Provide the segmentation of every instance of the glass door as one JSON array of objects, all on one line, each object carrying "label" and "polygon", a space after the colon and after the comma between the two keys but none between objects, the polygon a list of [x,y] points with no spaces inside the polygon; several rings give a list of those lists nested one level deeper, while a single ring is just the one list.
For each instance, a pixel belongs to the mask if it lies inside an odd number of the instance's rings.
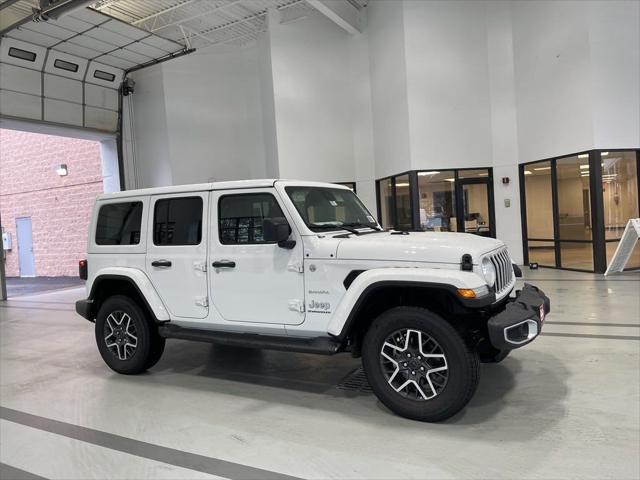
[{"label": "glass door", "polygon": [[493,196],[492,183],[490,178],[461,178],[456,183],[456,199],[458,204],[457,213],[458,231],[489,237],[495,237],[495,225],[493,203]]}]

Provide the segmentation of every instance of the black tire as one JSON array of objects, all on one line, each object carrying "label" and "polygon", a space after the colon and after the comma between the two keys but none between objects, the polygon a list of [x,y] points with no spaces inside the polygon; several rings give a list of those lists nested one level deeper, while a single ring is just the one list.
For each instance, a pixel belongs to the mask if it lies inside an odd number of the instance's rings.
[{"label": "black tire", "polygon": [[[478,354],[467,346],[460,334],[448,323],[439,316],[425,309],[416,307],[396,307],[385,312],[376,318],[365,335],[362,354],[364,369],[372,389],[382,403],[395,413],[406,418],[428,422],[436,422],[444,420],[456,414],[469,402],[476,390],[478,384],[480,371]],[[391,367],[399,369],[395,377],[384,370],[391,364],[380,354],[388,338],[397,335],[399,341],[403,332],[413,331],[405,336],[416,336],[414,330],[422,332],[421,338],[424,343],[425,333],[433,342],[422,346],[438,345],[432,352],[440,352],[443,359],[425,359],[420,355],[411,359],[415,364],[402,370],[403,362]],[[427,392],[429,399],[425,399],[425,395],[411,385],[399,392],[388,382],[393,381],[400,384],[407,380],[420,377],[411,377],[413,368],[425,365],[426,372],[435,367],[432,362],[441,361],[446,368],[439,376],[434,377],[435,373],[422,376],[417,383],[424,382],[423,392]],[[406,350],[401,352],[390,350],[388,343],[384,350],[404,359]],[[411,398],[412,389],[417,398]],[[436,380],[442,383],[437,385]]]},{"label": "black tire", "polygon": [[157,329],[150,322],[138,304],[129,297],[121,295],[117,295],[109,298],[103,303],[97,314],[95,325],[95,335],[98,348],[103,359],[110,368],[118,373],[130,375],[141,373],[152,366],[159,360],[164,348],[164,339],[158,336]]}]

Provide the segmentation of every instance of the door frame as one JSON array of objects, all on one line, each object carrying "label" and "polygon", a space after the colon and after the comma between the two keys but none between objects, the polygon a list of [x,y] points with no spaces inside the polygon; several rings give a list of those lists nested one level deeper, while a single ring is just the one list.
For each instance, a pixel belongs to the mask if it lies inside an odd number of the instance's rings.
[{"label": "door frame", "polygon": [[[18,254],[18,264],[19,274],[21,278],[32,278],[36,277],[35,259],[33,251],[33,224],[31,216],[24,216],[15,218],[16,226],[16,242]],[[30,231],[31,249],[30,254],[33,268],[32,275],[23,275],[20,259],[21,255],[20,240],[18,224],[19,220],[25,220],[28,219],[29,227]]]},{"label": "door frame", "polygon": [[493,178],[491,170],[488,177],[481,177],[460,179],[457,170],[455,173],[455,193],[456,211],[457,231],[465,234],[464,219],[464,186],[468,185],[483,184],[487,185],[487,195],[489,218],[489,236],[496,239],[495,210],[493,186]]}]

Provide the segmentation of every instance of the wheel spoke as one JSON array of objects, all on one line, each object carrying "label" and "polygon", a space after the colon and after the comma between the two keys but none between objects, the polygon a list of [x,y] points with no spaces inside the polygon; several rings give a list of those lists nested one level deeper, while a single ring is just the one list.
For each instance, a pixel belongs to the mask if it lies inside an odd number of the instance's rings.
[{"label": "wheel spoke", "polygon": [[[436,340],[427,333],[417,329],[403,329],[394,332],[385,339],[380,351],[380,366],[389,385],[393,390],[404,397],[413,401],[425,401],[433,398],[445,389],[448,378],[448,366],[446,357],[441,347]],[[431,375],[435,375],[437,379],[432,380]]]}]

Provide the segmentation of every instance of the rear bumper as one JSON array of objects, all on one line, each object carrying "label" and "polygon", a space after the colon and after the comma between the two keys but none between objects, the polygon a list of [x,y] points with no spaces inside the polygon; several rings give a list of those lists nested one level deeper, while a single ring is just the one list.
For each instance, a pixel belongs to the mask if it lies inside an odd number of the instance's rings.
[{"label": "rear bumper", "polygon": [[521,347],[533,341],[540,333],[546,316],[550,311],[550,300],[541,290],[534,286],[525,283],[524,288],[518,292],[515,298],[509,300],[505,305],[505,309],[490,318],[487,324],[490,341],[494,348],[501,350],[508,350]]},{"label": "rear bumper", "polygon": [[76,312],[81,316],[89,321],[93,322],[92,313],[91,315],[92,310],[92,306],[93,300],[86,299],[76,301],[75,306]]}]

